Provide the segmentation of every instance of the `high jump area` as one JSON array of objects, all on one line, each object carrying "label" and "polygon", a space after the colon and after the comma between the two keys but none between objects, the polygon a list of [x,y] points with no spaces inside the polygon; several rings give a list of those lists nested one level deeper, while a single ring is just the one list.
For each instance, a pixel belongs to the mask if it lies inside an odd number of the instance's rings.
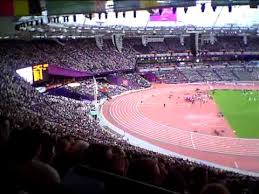
[{"label": "high jump area", "polygon": [[[246,85],[206,84],[154,84],[151,88],[144,90],[121,95],[105,102],[102,108],[102,115],[109,123],[136,138],[163,149],[185,156],[223,166],[253,172],[259,173],[259,139],[248,139],[236,137],[234,130],[229,125],[225,118],[221,115],[217,105],[212,98],[208,95],[208,91],[214,89],[234,89],[259,90],[259,85]],[[188,100],[194,96],[195,98],[194,102]]]}]

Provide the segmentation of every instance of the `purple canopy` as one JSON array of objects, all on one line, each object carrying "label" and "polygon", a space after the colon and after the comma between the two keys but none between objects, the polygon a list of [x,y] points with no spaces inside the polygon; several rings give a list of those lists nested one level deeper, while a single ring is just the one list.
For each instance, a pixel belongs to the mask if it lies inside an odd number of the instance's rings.
[{"label": "purple canopy", "polygon": [[56,65],[49,65],[48,69],[48,73],[51,75],[61,76],[74,77],[87,77],[92,76],[92,73],[91,72],[79,71],[71,69],[60,67]]}]

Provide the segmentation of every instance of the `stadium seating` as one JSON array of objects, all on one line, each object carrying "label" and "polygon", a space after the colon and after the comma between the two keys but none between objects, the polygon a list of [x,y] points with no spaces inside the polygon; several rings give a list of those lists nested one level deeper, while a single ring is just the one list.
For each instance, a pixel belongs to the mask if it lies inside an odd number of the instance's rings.
[{"label": "stadium seating", "polygon": [[[31,193],[88,193],[106,193],[110,191],[118,192],[116,186],[124,193],[140,192],[145,193],[184,193],[197,194],[214,186],[209,185],[205,187],[208,183],[219,182],[227,188],[234,194],[247,192],[253,194],[258,194],[259,178],[247,176],[231,172],[190,161],[153,152],[131,145],[121,136],[104,129],[89,114],[91,107],[90,103],[48,93],[40,94],[31,85],[18,76],[16,69],[34,64],[45,63],[50,63],[73,69],[96,72],[133,68],[135,67],[135,55],[142,53],[141,48],[149,53],[153,51],[165,53],[166,49],[180,51],[185,50],[184,46],[178,46],[178,40],[170,39],[163,44],[151,44],[146,47],[141,46],[137,41],[126,40],[122,53],[115,50],[111,41],[104,41],[104,46],[102,51],[97,48],[93,40],[86,40],[64,41],[65,46],[49,41],[25,42],[19,41],[1,42],[0,51],[1,68],[0,77],[0,102],[1,140],[0,144],[1,158],[1,179],[5,183],[2,189],[8,189],[13,192],[24,191]],[[246,64],[241,65],[236,63],[226,67],[214,67],[218,64],[204,67],[177,67],[171,70],[156,72],[156,76],[162,81],[169,83],[220,81],[258,81],[259,69],[255,67],[245,68]],[[126,91],[150,87],[150,83],[137,73],[114,73],[105,81],[97,80],[99,90],[107,83],[110,97]],[[61,86],[70,91],[83,95],[93,94],[93,83],[91,79],[79,80],[80,86],[76,88],[65,86]],[[235,49],[238,44],[234,43],[229,45],[227,43],[215,49]],[[10,132],[10,138],[2,138],[4,129]],[[77,189],[73,180],[80,180],[82,184]],[[252,49],[257,49],[256,44],[252,43]],[[99,93],[99,99],[106,97]],[[8,121],[11,126],[2,125]],[[34,169],[34,172],[26,171],[26,169]],[[219,37],[218,41],[226,41]],[[115,179],[117,184],[110,182]],[[30,184],[33,179],[34,185]]]}]

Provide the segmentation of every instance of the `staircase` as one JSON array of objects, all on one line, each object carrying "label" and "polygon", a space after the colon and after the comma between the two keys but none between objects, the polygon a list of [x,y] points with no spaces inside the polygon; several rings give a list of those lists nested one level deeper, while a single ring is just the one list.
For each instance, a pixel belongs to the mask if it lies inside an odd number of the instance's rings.
[{"label": "staircase", "polygon": [[223,81],[223,79],[218,73],[215,69],[212,69],[212,70],[220,79],[220,81]]},{"label": "staircase", "polygon": [[233,75],[236,79],[237,77],[238,82],[240,79],[237,74],[233,71],[233,70],[232,68],[230,72],[233,74]]},{"label": "staircase", "polygon": [[201,81],[206,81],[206,78],[198,71],[200,70],[193,70],[196,71],[203,80]]}]

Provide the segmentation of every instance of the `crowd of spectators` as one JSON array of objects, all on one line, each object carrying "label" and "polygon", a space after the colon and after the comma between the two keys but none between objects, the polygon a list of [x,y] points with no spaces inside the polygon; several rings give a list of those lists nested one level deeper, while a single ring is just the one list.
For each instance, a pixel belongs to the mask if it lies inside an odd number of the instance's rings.
[{"label": "crowd of spectators", "polygon": [[185,68],[181,69],[181,72],[188,78],[189,82],[199,82],[204,81],[204,79],[198,72],[191,68]]},{"label": "crowd of spectators", "polygon": [[[110,84],[107,82],[97,80],[97,98],[100,99],[104,97],[111,96],[109,97],[117,95],[129,90],[127,88],[119,85],[116,85]],[[82,81],[78,82],[79,85],[75,87],[72,87],[68,85],[70,84],[63,86],[66,88],[81,95],[85,96],[89,95],[94,97],[95,93],[95,91],[94,91],[96,87],[94,83],[93,79],[89,79]]]},{"label": "crowd of spectators", "polygon": [[[90,71],[95,73],[100,72],[119,70],[126,69],[133,69],[135,65],[135,59],[136,51],[130,48],[125,48],[121,53],[116,50],[115,46],[112,45],[111,40],[107,41],[104,41],[104,45],[102,51],[97,47],[94,39],[90,39],[88,40],[83,40],[63,41],[64,43],[62,45],[54,41],[35,41],[31,42],[19,41],[11,41],[1,42],[1,46],[0,48],[7,61],[14,56],[16,57],[11,60],[20,68],[25,67],[36,64],[46,64],[44,63],[52,64],[67,68],[71,68],[77,70],[86,71]],[[22,53],[30,53],[30,56],[24,55]]]},{"label": "crowd of spectators", "polygon": [[167,46],[169,51],[181,53],[182,52],[187,52],[185,51],[190,50],[189,47],[190,49],[189,43],[190,39],[187,37],[185,37],[183,43],[180,42],[180,37],[179,39],[177,38],[165,38],[165,41],[164,39],[166,46]]},{"label": "crowd of spectators", "polygon": [[[184,67],[183,66],[179,67],[175,66],[163,64],[163,67],[157,68],[155,72],[157,80],[161,81],[165,83],[171,83],[202,82],[225,81],[259,81],[259,67],[255,66],[248,65],[248,63],[241,63],[237,62],[234,64],[230,64],[227,62],[220,62],[216,65],[218,63],[213,63],[209,65],[206,63],[200,63],[196,66],[192,64],[192,67],[188,65]],[[149,69],[148,65],[146,65],[145,69]]]},{"label": "crowd of spectators", "polygon": [[[246,192],[252,194],[258,193],[259,180],[257,178],[223,170],[194,162],[149,151],[129,144],[124,137],[106,130],[100,126],[98,121],[89,116],[90,105],[86,103],[59,96],[41,94],[16,74],[15,70],[21,67],[36,64],[49,62],[81,70],[101,71],[122,68],[132,63],[132,59],[114,51],[109,51],[108,56],[105,52],[111,45],[102,51],[87,51],[89,44],[92,48],[94,44],[78,42],[78,45],[67,41],[65,47],[55,44],[43,41],[43,43],[26,43],[22,42],[10,43],[3,42],[0,48],[1,67],[0,78],[0,123],[1,181],[3,185],[1,189],[7,193],[17,193],[21,191],[29,193],[83,193],[78,190],[78,184],[73,184],[74,176],[73,167],[79,164],[85,164],[93,168],[110,172],[119,175],[168,189],[179,193],[202,194],[212,193],[219,194],[240,194]],[[126,90],[149,87],[150,83],[136,73],[120,75],[126,81],[123,86],[109,85],[110,95],[116,95]],[[101,181],[92,178],[88,175],[81,189],[90,193],[105,193],[106,189]],[[164,80],[189,80],[187,73],[180,70],[174,70],[172,78],[167,74]],[[93,92],[92,81],[84,81],[78,92],[85,93]],[[258,68],[253,68],[249,75],[253,75],[252,79],[257,77]],[[203,72],[196,73],[204,79]],[[125,53],[133,53],[130,47]],[[105,84],[99,81],[100,88]],[[117,55],[121,56],[116,63]],[[233,72],[238,76],[241,72]],[[124,65],[125,59],[129,62]],[[76,63],[82,60],[82,64]],[[243,67],[243,71],[249,71]]]},{"label": "crowd of spectators", "polygon": [[[0,50],[7,62],[10,57],[12,61],[20,67],[24,66],[24,67],[35,64],[43,64],[47,63],[78,70],[96,72],[101,72],[128,69],[135,69],[136,55],[142,54],[161,53],[171,53],[186,52],[190,50],[189,42],[189,38],[185,36],[184,43],[180,43],[180,38],[167,38],[162,42],[151,42],[144,46],[140,38],[124,39],[123,42],[123,48],[121,52],[117,51],[110,38],[103,41],[102,51],[96,45],[95,39],[63,40],[58,41],[48,40],[37,40],[31,42],[21,41],[2,41],[1,44]],[[242,51],[240,50],[249,51],[259,51],[258,45],[259,39],[250,37],[248,39],[248,44],[244,44],[241,37],[216,37],[216,42],[212,45],[211,43],[201,44],[200,50],[216,51],[229,50]],[[30,53],[30,55],[23,55],[23,53]]]},{"label": "crowd of spectators", "polygon": [[204,42],[204,43],[200,45],[200,49],[203,50],[212,51],[210,52],[227,51],[240,51],[238,52],[245,51],[258,51],[259,49],[259,39],[255,37],[248,37],[247,40],[247,44],[245,44],[242,36],[218,36],[220,37],[215,37],[215,41],[212,45],[210,41]]},{"label": "crowd of spectators", "polygon": [[207,68],[197,68],[196,70],[201,76],[202,74],[202,78],[203,76],[205,80],[210,81],[219,81],[221,80],[219,76],[211,69]]},{"label": "crowd of spectators", "polygon": [[[164,64],[154,72],[156,76],[156,81],[170,84],[171,83],[183,83],[219,81],[255,81],[259,80],[258,76],[259,74],[259,69],[255,66],[252,68],[245,68],[245,64],[241,64],[231,65],[226,62],[216,63],[217,62],[207,65],[210,63],[199,64],[199,66],[188,67],[177,67],[170,64]],[[113,96],[118,95],[129,90],[132,90],[146,88],[152,86],[149,82],[140,75],[136,73],[129,73],[125,74],[121,73],[116,73],[112,76],[122,81],[118,82],[110,82],[107,80],[97,80],[98,99],[105,98]],[[92,78],[78,82],[79,85],[75,87],[68,84],[63,87],[66,88],[81,95],[92,96],[92,100],[93,99],[95,87],[94,82]],[[145,69],[149,69],[149,65],[146,65]]]},{"label": "crowd of spectators", "polygon": [[[233,73],[233,69],[232,68],[228,68],[226,67],[224,68],[218,68],[216,69],[215,67],[214,71],[218,76],[219,78],[220,76],[221,80],[228,81],[234,81],[243,80],[240,77]],[[247,80],[245,81],[250,81],[248,80]]]},{"label": "crowd of spectators", "polygon": [[124,74],[120,73],[116,73],[112,75],[115,76],[121,80],[123,80],[121,82],[117,83],[111,83],[107,80],[99,79],[96,80],[97,88],[96,87],[93,79],[92,78],[88,78],[88,79],[82,81],[76,82],[77,85],[75,86],[68,84],[64,86],[63,87],[71,91],[84,96],[90,96],[94,97],[96,88],[97,90],[97,99],[100,99],[110,97],[121,94],[126,91],[147,88],[151,86],[151,84],[141,76],[136,73]]},{"label": "crowd of spectators", "polygon": [[186,77],[182,72],[177,69],[172,69],[174,70],[170,70],[159,72],[157,75],[157,77],[161,82],[170,84],[175,83],[182,83],[187,82],[187,78]]},{"label": "crowd of spectators", "polygon": [[124,80],[126,80],[126,83],[122,83],[124,86],[130,90],[134,90],[139,89],[146,88],[151,86],[151,84],[141,76],[136,73],[133,73],[129,74],[120,74],[120,77]]},{"label": "crowd of spectators", "polygon": [[240,80],[243,80],[252,81],[253,79],[252,75],[251,77],[251,72],[249,72],[245,69],[247,68],[241,67],[235,67],[237,68],[233,68],[232,73],[237,76]]}]

